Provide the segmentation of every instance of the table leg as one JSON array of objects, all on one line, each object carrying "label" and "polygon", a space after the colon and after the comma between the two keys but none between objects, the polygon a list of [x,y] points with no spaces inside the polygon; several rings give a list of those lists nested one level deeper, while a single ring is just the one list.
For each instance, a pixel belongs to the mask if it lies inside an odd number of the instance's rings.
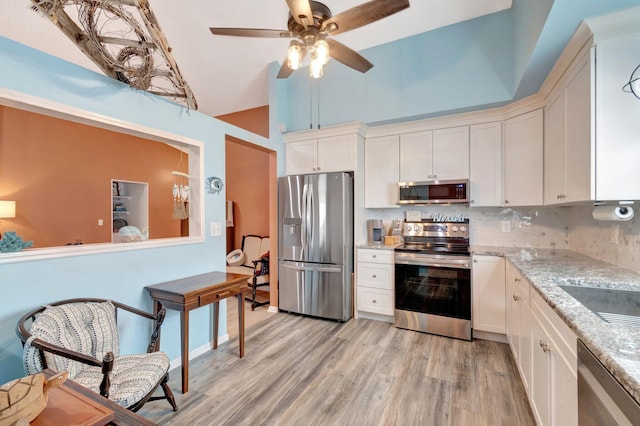
[{"label": "table leg", "polygon": [[213,344],[212,349],[216,349],[218,345],[219,320],[219,302],[214,302],[213,305],[214,312],[213,313]]},{"label": "table leg", "polygon": [[244,292],[240,291],[237,296],[238,306],[238,318],[239,340],[239,356],[241,359],[244,355],[244,342],[245,326],[244,328],[245,313],[244,298],[243,296]]},{"label": "table leg", "polygon": [[188,392],[188,374],[189,352],[189,312],[185,310],[186,311],[181,311],[180,317],[182,337],[181,342],[181,359],[182,381],[182,392],[183,394]]}]

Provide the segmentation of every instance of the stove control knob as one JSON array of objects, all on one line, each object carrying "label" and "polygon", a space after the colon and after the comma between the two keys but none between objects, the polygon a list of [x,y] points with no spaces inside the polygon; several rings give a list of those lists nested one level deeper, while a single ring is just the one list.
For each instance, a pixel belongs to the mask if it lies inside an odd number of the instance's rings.
[{"label": "stove control knob", "polygon": [[407,228],[406,228],[408,232],[412,232],[413,230],[413,226],[411,224],[407,224]]},{"label": "stove control knob", "polygon": [[460,229],[461,232],[465,232],[467,231],[467,227],[465,226],[461,226]]},{"label": "stove control knob", "polygon": [[454,227],[453,225],[451,229],[453,232],[457,232],[458,230],[458,226],[454,225]]}]

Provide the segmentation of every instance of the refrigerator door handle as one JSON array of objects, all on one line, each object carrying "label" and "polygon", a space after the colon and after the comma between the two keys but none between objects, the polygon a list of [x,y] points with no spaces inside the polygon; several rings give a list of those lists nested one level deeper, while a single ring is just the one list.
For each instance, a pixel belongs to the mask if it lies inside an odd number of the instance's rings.
[{"label": "refrigerator door handle", "polygon": [[337,266],[314,266],[316,265],[311,266],[307,265],[303,266],[299,266],[294,264],[281,263],[281,267],[298,271],[326,272],[341,272],[343,267]]},{"label": "refrigerator door handle", "polygon": [[301,259],[305,259],[305,254],[307,250],[307,236],[308,222],[307,218],[308,210],[307,202],[308,194],[308,183],[305,182],[303,186],[302,203],[301,202],[302,214],[302,218],[301,241],[302,246],[301,251]]}]

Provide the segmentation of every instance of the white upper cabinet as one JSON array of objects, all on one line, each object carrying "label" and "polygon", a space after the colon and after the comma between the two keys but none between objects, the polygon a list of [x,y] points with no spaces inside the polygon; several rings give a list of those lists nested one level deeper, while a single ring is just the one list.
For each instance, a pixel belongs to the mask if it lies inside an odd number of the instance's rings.
[{"label": "white upper cabinet", "polygon": [[543,204],[543,111],[540,109],[505,120],[504,135],[504,160],[503,164],[504,178],[504,206],[534,206]]},{"label": "white upper cabinet", "polygon": [[365,193],[365,208],[375,208],[398,207],[397,203],[399,175],[399,136],[397,135],[370,138],[365,139],[364,177]]},{"label": "white upper cabinet", "polygon": [[438,180],[469,179],[469,126],[463,126],[452,128],[433,130],[433,178]]},{"label": "white upper cabinet", "polygon": [[416,182],[433,180],[432,154],[433,146],[433,131],[424,131],[420,132],[400,134],[400,181],[405,182],[411,181]]},{"label": "white upper cabinet", "polygon": [[640,199],[640,181],[637,177],[637,165],[640,158],[640,145],[637,138],[640,133],[640,102],[635,96],[622,90],[622,86],[627,82],[638,64],[637,53],[640,49],[640,35],[603,39],[597,37],[593,46],[584,48],[566,68],[565,74],[558,82],[545,107],[545,204],[573,203],[577,202],[635,200]]},{"label": "white upper cabinet", "polygon": [[469,126],[462,126],[450,128],[400,134],[400,181],[419,181],[469,179]]},{"label": "white upper cabinet", "polygon": [[470,206],[474,207],[493,206],[502,206],[502,121],[496,122],[474,125],[470,126]]},{"label": "white upper cabinet", "polygon": [[590,113],[592,101],[590,88],[591,76],[588,54],[571,68],[568,77],[552,95],[549,99],[545,108],[545,144],[544,167],[545,178],[544,195],[544,203],[548,205],[590,200],[591,174],[591,118]]},{"label": "white upper cabinet", "polygon": [[357,134],[348,134],[316,139],[291,142],[285,143],[285,167],[287,175],[314,173],[320,173],[342,171],[352,171],[356,169]]}]

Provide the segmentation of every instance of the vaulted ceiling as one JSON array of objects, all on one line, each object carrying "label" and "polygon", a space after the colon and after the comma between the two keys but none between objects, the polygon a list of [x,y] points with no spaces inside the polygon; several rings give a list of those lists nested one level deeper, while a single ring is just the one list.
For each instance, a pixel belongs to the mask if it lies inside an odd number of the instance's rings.
[{"label": "vaulted ceiling", "polygon": [[[290,39],[261,39],[215,36],[209,32],[209,27],[229,27],[285,29],[289,11],[285,0],[192,0],[186,1],[164,0],[150,0],[150,5],[159,22],[182,74],[194,93],[201,112],[213,116],[244,110],[268,104],[268,64],[275,61],[281,62],[285,56]],[[364,27],[337,35],[335,39],[357,51],[510,8],[512,0],[411,0],[410,8]],[[0,35],[27,45],[78,65],[100,72],[98,68],[50,21],[32,10],[30,0],[14,0],[4,2],[0,19]],[[367,0],[324,0],[334,15],[361,4]]]}]

